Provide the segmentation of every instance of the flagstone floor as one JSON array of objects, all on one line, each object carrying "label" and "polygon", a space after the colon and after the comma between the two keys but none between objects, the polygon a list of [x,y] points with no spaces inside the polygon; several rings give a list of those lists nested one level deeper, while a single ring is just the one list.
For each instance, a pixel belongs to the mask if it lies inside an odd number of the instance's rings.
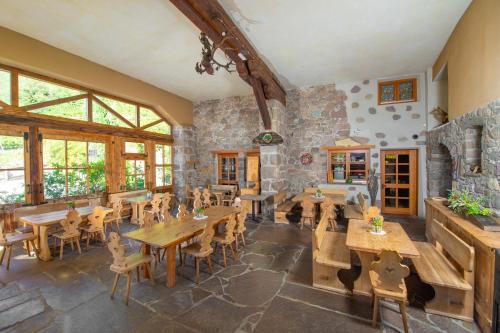
[{"label": "flagstone floor", "polygon": [[[182,277],[178,275],[176,288],[165,288],[165,272],[163,263],[155,268],[155,286],[148,281],[133,282],[129,307],[124,304],[122,296],[123,280],[114,300],[110,299],[109,292],[113,276],[109,270],[111,255],[106,247],[96,244],[79,255],[66,248],[64,259],[42,262],[26,256],[18,249],[13,258],[10,272],[5,272],[5,266],[0,266],[0,332],[181,332],[385,332],[396,332],[402,329],[401,317],[391,304],[384,304],[381,311],[382,320],[381,327],[376,329],[371,326],[371,301],[368,297],[344,296],[311,287],[311,233],[309,229],[299,230],[295,224],[276,225],[266,219],[257,223],[248,221],[247,244],[237,260],[229,260],[230,265],[224,269],[220,255],[216,256],[215,273],[209,276],[203,264],[202,282],[198,285],[193,282],[194,274],[191,266],[187,266]],[[407,279],[410,300],[409,323],[412,332],[473,332],[478,328],[449,318],[426,314],[421,308],[422,302],[432,297],[432,291],[422,284],[414,274]],[[413,239],[422,240],[424,231],[422,220],[398,218]],[[353,280],[360,271],[354,268],[350,274]],[[122,227],[123,231],[134,229],[126,222]],[[138,244],[129,243],[132,249],[138,249]]]}]

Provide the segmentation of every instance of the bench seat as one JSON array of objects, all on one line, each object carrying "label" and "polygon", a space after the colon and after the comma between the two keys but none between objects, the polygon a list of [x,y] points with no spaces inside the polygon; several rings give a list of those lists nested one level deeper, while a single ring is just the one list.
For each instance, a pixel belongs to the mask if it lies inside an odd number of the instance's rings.
[{"label": "bench seat", "polygon": [[354,219],[363,220],[364,218],[363,213],[359,205],[357,204],[353,204],[355,205],[346,205],[344,208],[344,217],[347,219]]},{"label": "bench seat", "polygon": [[278,207],[274,210],[277,212],[284,212],[286,213],[291,211],[296,204],[296,203],[290,200],[291,201],[286,201],[283,203],[277,206]]},{"label": "bench seat", "polygon": [[323,265],[345,269],[351,269],[350,258],[350,253],[349,249],[346,245],[346,233],[330,232],[325,232],[320,248],[318,255],[316,258],[316,262]]},{"label": "bench seat", "polygon": [[276,223],[288,224],[289,222],[286,216],[293,208],[297,204],[291,200],[287,200],[287,192],[283,191],[276,194],[273,199],[274,201],[274,219]]},{"label": "bench seat", "polygon": [[472,286],[463,279],[458,271],[448,260],[444,255],[437,250],[432,244],[423,242],[414,242],[415,245],[420,254],[420,257],[412,259],[416,269],[422,281],[429,284],[439,286],[462,290],[468,291],[472,290]]}]

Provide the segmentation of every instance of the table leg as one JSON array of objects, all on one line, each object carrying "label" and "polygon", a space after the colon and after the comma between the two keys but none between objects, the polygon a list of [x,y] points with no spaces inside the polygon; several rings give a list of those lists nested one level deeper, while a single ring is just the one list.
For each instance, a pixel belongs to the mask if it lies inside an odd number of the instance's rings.
[{"label": "table leg", "polygon": [[254,200],[250,201],[252,202],[252,220],[256,221],[254,220],[256,220],[255,217],[255,202]]},{"label": "table leg", "polygon": [[[43,225],[39,227],[38,234],[38,244],[40,253],[39,254],[39,258],[43,261],[49,261],[52,259],[48,242],[48,226],[43,226]],[[38,228],[34,228],[34,230],[37,230]]]},{"label": "table leg", "polygon": [[144,208],[146,204],[141,202],[137,204],[137,215],[138,213],[137,220],[139,225],[142,226],[144,221]]},{"label": "table leg", "polygon": [[136,203],[131,203],[132,211],[131,221],[130,222],[134,224],[139,224],[138,217],[138,204]]},{"label": "table leg", "polygon": [[[142,249],[142,254],[145,256],[149,257],[151,254],[151,248],[149,244],[144,243]],[[147,264],[144,264],[143,269],[144,273],[144,277],[145,279],[149,279],[150,278],[150,274],[148,270],[147,270],[145,266]]]},{"label": "table leg", "polygon": [[176,245],[172,245],[168,247],[167,246],[166,271],[166,283],[168,288],[172,288],[175,287],[176,281]]},{"label": "table leg", "polygon": [[371,297],[372,293],[372,288],[369,276],[370,267],[375,258],[375,254],[366,252],[356,251],[357,254],[361,262],[361,273],[357,280],[354,283],[354,288],[353,293],[355,294],[369,296]]}]

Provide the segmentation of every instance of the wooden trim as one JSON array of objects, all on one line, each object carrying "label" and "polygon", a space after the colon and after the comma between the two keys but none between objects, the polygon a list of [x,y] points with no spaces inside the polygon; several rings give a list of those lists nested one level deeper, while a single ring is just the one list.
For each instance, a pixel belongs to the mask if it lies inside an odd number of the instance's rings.
[{"label": "wooden trim", "polygon": [[[417,89],[418,91],[417,83],[417,79],[415,77],[411,78],[395,80],[379,81],[377,86],[378,88],[378,105],[383,105],[403,103],[409,103],[417,101]],[[413,87],[412,92],[412,98],[408,100],[400,100],[399,93],[399,85],[404,82],[411,82]],[[394,96],[395,96],[394,100],[382,102],[382,93],[381,86],[385,85],[394,85]]]},{"label": "wooden trim", "polygon": [[133,128],[136,128],[136,126],[124,117],[109,106],[104,102],[102,101],[97,97],[93,95],[92,96],[92,101],[94,101],[109,112],[111,113],[128,125]]},{"label": "wooden trim", "polygon": [[156,125],[163,122],[163,121],[164,120],[161,119],[157,120],[153,122],[139,128],[141,130],[143,130]]},{"label": "wooden trim", "polygon": [[[221,154],[217,154],[217,163],[218,161],[217,170],[218,170],[217,177],[217,184],[220,185],[236,185],[239,183],[238,174],[239,170],[238,161],[238,153],[219,153]],[[226,159],[225,158],[229,159],[233,159],[234,157],[235,163],[235,180],[226,179],[222,178],[222,159]],[[228,176],[229,178],[229,174],[228,172]]]},{"label": "wooden trim", "polygon": [[260,153],[260,149],[258,148],[254,149],[244,149],[226,150],[220,150],[210,151],[210,153],[215,155],[222,154],[237,154],[241,153],[250,154],[258,154]]},{"label": "wooden trim", "polygon": [[48,101],[42,102],[20,107],[26,111],[31,111],[33,110],[42,108],[66,103],[83,99],[88,98],[88,94],[79,94],[81,95],[77,95]]},{"label": "wooden trim", "polygon": [[262,83],[260,80],[250,76],[250,80],[257,103],[263,123],[265,130],[271,130],[272,124],[264,92]]},{"label": "wooden trim", "polygon": [[3,106],[8,106],[6,107],[10,106],[10,105],[6,103],[1,100],[0,101],[0,106],[5,107]]},{"label": "wooden trim", "polygon": [[324,146],[320,147],[321,150],[334,151],[356,150],[370,149],[374,149],[375,147],[375,145],[360,145],[356,146]]},{"label": "wooden trim", "polygon": [[19,106],[19,95],[18,76],[18,69],[14,69],[10,71],[11,75],[11,105],[15,107]]}]

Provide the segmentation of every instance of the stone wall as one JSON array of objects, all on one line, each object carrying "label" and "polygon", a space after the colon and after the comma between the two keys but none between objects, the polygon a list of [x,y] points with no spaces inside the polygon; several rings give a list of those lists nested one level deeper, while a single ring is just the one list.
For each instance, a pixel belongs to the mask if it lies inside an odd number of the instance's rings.
[{"label": "stone wall", "polygon": [[196,153],[196,137],[194,128],[191,126],[173,126],[174,148],[174,192],[181,201],[184,197],[185,191],[184,191],[186,184],[192,186],[196,184],[197,174],[195,169]]},{"label": "stone wall", "polygon": [[[451,174],[453,182],[453,188],[467,188],[471,191],[485,196],[487,200],[487,205],[495,210],[498,215],[500,211],[500,189],[499,185],[500,175],[500,100],[496,100],[487,106],[466,114],[428,132],[428,140],[427,149],[429,153],[427,162],[429,183],[428,191],[430,196],[441,194],[444,190],[441,185],[443,181],[438,162],[444,157],[439,152],[444,150],[439,145],[444,145],[450,153],[451,159]],[[471,160],[477,161],[477,140],[474,134],[481,133],[480,141],[481,145],[480,156],[481,172],[476,175],[470,171]]]}]

